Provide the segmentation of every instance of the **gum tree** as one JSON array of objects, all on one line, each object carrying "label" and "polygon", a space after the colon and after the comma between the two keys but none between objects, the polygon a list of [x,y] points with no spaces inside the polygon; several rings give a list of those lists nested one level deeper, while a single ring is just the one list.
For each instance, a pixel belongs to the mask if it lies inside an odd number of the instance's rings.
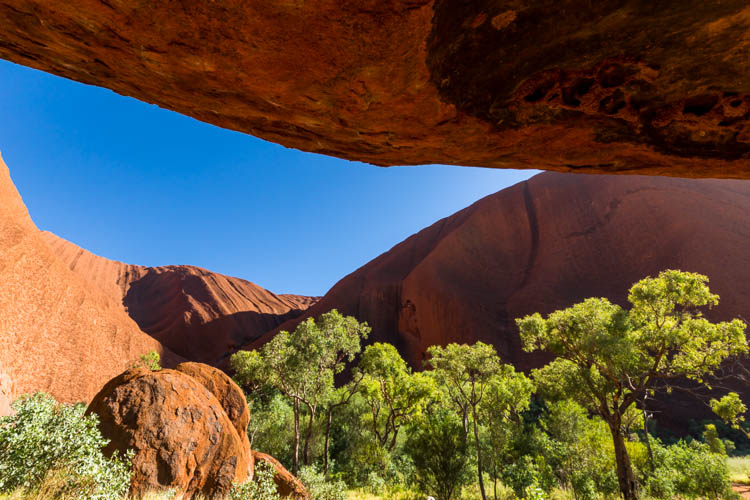
[{"label": "gum tree", "polygon": [[478,479],[482,498],[486,500],[486,495],[483,477],[483,462],[479,435],[480,419],[480,405],[492,394],[501,399],[505,399],[504,390],[516,375],[511,366],[503,365],[493,346],[480,342],[470,345],[452,343],[445,347],[433,346],[428,349],[428,365],[434,368],[434,377],[448,393],[450,398],[458,407],[465,430],[468,431],[468,419],[471,419],[477,462]]},{"label": "gum tree", "polygon": [[361,341],[371,332],[366,323],[360,323],[351,316],[345,317],[334,309],[315,320],[308,318],[297,326],[293,332],[281,331],[257,352],[237,352],[230,361],[235,373],[235,378],[247,387],[270,385],[292,400],[294,420],[294,440],[293,473],[298,473],[301,435],[300,420],[303,407],[307,408],[307,424],[304,438],[303,459],[306,465],[310,463],[310,444],[312,440],[314,422],[318,409],[326,404],[334,390],[334,376],[343,370],[347,362],[351,362],[361,349]]},{"label": "gum tree", "polygon": [[748,352],[744,322],[738,319],[727,322],[713,323],[703,317],[701,309],[718,304],[719,297],[711,293],[707,285],[708,278],[700,274],[669,270],[661,273],[655,278],[645,278],[631,287],[628,298],[632,308],[626,310],[602,298],[591,298],[566,309],[554,312],[546,318],[537,313],[517,320],[525,350],[544,349],[557,355],[557,359],[543,368],[534,372],[534,377],[542,390],[548,394],[574,399],[598,414],[607,422],[614,444],[619,486],[625,500],[638,499],[637,486],[625,444],[623,418],[627,411],[657,385],[668,387],[679,379],[686,378],[702,383],[730,356]]}]

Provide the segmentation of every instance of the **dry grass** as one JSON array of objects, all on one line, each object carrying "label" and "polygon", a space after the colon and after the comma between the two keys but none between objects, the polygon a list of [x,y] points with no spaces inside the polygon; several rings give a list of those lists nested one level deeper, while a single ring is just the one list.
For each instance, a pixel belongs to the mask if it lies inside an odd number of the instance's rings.
[{"label": "dry grass", "polygon": [[731,482],[737,484],[750,484],[750,456],[741,456],[737,457],[729,457],[727,461],[729,472]]}]

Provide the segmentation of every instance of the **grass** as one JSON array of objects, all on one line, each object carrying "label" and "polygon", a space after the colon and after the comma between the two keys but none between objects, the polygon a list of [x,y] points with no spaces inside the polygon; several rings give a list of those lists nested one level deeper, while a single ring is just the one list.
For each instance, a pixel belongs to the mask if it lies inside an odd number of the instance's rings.
[{"label": "grass", "polygon": [[727,461],[731,483],[750,485],[750,456],[739,456],[735,457],[729,457]]}]

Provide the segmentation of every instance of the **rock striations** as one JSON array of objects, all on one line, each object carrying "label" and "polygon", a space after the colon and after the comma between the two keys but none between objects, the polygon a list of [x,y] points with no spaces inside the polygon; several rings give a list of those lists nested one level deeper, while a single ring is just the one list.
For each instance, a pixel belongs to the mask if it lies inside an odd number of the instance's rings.
[{"label": "rock striations", "polygon": [[316,298],[292,295],[277,295],[248,281],[218,274],[193,266],[146,267],[126,264],[97,256],[49,232],[44,232],[42,236],[54,253],[74,272],[95,285],[123,307],[142,330],[187,359],[216,365],[224,360],[225,355],[237,347],[275,328],[285,321],[298,315],[315,302]]},{"label": "rock striations", "polygon": [[[373,326],[371,340],[393,342],[413,365],[421,366],[426,347],[435,344],[482,341],[494,344],[503,358],[524,369],[539,366],[545,359],[522,352],[514,319],[538,311],[545,314],[591,296],[606,296],[625,306],[627,288],[637,280],[670,267],[708,274],[711,288],[722,300],[708,315],[716,321],[741,316],[750,320],[750,183],[742,181],[572,175],[545,173],[485,198],[467,208],[424,229],[341,280],[303,316],[316,316],[334,307]],[[290,330],[302,317],[281,326]]]},{"label": "rock striations", "polygon": [[119,303],[67,267],[47,245],[32,221],[10,177],[8,167],[0,160],[0,412],[8,412],[7,403],[22,393],[45,390],[63,402],[88,401],[106,381],[132,364],[142,354],[151,350],[159,350],[166,364],[175,364],[181,359],[141,330],[123,310]]},{"label": "rock striations", "polygon": [[750,177],[750,67],[746,62],[750,38],[750,7],[745,0],[565,0],[377,0],[130,2],[110,0],[0,0],[0,57],[78,81],[104,87],[217,125],[304,150],[382,165],[443,163],[508,168],[535,168],[593,173],[632,173],[708,177]]}]

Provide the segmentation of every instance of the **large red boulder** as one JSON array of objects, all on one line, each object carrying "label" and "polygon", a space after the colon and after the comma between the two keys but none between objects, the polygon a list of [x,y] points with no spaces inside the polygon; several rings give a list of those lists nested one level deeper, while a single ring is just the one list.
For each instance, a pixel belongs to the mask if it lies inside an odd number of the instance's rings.
[{"label": "large red boulder", "polygon": [[94,398],[87,411],[99,415],[101,432],[110,442],[105,449],[107,456],[116,451],[123,453],[130,449],[134,450],[131,492],[137,496],[148,491],[175,488],[185,492],[187,499],[199,494],[212,498],[228,494],[233,482],[241,482],[247,479],[251,461],[247,438],[243,440],[216,396],[198,380],[183,372],[174,370],[152,371],[146,368],[133,368],[109,381]]},{"label": "large red boulder", "polygon": [[[247,430],[250,418],[250,411],[244,394],[240,387],[227,375],[222,371],[216,368],[202,363],[188,362],[177,365],[176,370],[186,374],[198,381],[216,397],[235,428],[245,448],[249,450],[250,446]],[[252,478],[252,455],[250,455],[250,475]]]}]

